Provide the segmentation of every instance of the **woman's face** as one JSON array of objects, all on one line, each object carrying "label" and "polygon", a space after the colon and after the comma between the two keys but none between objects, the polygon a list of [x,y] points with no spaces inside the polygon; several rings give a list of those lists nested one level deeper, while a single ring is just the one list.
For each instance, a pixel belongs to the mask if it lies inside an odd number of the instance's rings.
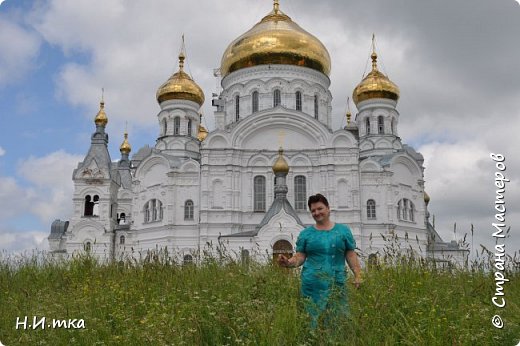
[{"label": "woman's face", "polygon": [[325,205],[324,203],[320,202],[315,202],[317,203],[312,203],[310,206],[311,214],[313,218],[317,223],[321,223],[327,221],[329,221],[328,220],[330,216],[330,208]]}]

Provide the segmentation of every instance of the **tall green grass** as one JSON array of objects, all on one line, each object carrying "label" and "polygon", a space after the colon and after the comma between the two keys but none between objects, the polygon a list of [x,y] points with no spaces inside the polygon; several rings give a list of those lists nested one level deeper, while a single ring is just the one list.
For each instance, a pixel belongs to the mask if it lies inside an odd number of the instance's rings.
[{"label": "tall green grass", "polygon": [[[251,262],[243,264],[226,257],[207,257],[198,265],[181,265],[165,256],[151,255],[140,261],[101,263],[85,254],[64,262],[31,257],[14,260],[5,258],[0,261],[0,341],[5,345],[276,345],[515,345],[520,341],[520,295],[519,272],[507,271],[509,281],[504,287],[507,303],[506,308],[498,309],[491,304],[495,283],[491,272],[476,267],[469,270],[443,269],[421,259],[391,255],[365,270],[362,288],[357,290],[349,284],[350,318],[337,319],[331,324],[312,330],[299,298],[299,271],[279,268],[274,265]],[[52,319],[84,319],[85,329],[15,329],[16,318],[25,316]],[[491,318],[498,312],[506,322],[503,330],[491,326]]]}]

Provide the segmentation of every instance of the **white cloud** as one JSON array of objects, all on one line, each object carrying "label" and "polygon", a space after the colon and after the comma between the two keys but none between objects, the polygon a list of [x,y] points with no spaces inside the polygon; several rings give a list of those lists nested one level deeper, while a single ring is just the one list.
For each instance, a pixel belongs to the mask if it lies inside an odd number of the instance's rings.
[{"label": "white cloud", "polygon": [[[496,189],[494,181],[495,164],[489,157],[490,153],[484,142],[474,141],[461,141],[454,143],[430,143],[419,148],[425,158],[425,189],[432,198],[428,208],[431,214],[436,216],[435,222],[437,231],[445,241],[455,240],[454,226],[456,222],[457,239],[462,238],[468,232],[468,241],[470,241],[471,231],[471,225],[474,224],[474,244],[477,249],[481,243],[491,249],[496,240],[490,235],[493,233],[491,223],[495,221],[495,212],[494,205]],[[506,204],[509,209],[506,217],[508,225],[515,225],[520,223],[520,215],[511,207],[520,203],[518,189],[519,183],[512,181],[506,188]],[[520,240],[517,236],[506,240],[506,247],[508,254],[516,250],[520,250]]]},{"label": "white cloud", "polygon": [[5,231],[0,229],[0,250],[8,254],[28,252],[30,255],[30,251],[35,249],[42,250],[48,250],[48,244],[47,237],[49,236],[49,232],[35,231],[13,232]]},{"label": "white cloud", "polygon": [[17,81],[27,74],[30,70],[34,68],[34,62],[38,54],[41,41],[35,33],[27,30],[4,15],[0,14],[0,47],[2,47],[2,54],[0,54],[0,87]]},{"label": "white cloud", "polygon": [[4,155],[5,155],[6,152],[5,149],[3,149],[0,145],[0,157]]},{"label": "white cloud", "polygon": [[[36,248],[47,249],[47,239],[52,221],[57,218],[68,219],[72,211],[72,196],[73,192],[72,171],[83,157],[78,155],[73,155],[60,150],[41,157],[30,157],[19,162],[18,171],[21,179],[5,176],[0,176],[0,200],[4,202],[0,211],[0,248],[9,252],[26,250]],[[19,225],[14,231],[10,225],[23,224],[23,220],[33,215],[40,220],[42,231],[20,229]]]},{"label": "white cloud", "polygon": [[73,190],[72,171],[83,158],[82,156],[69,154],[61,150],[52,153],[40,158],[30,157],[19,164],[18,170],[21,176],[28,180],[33,185],[28,189],[31,196],[32,202],[29,208],[33,214],[37,215],[42,221],[50,224],[54,218],[65,218],[69,217],[72,211],[72,196]]},{"label": "white cloud", "polygon": [[[71,62],[64,65],[57,76],[58,92],[71,104],[86,107],[89,117],[95,114],[102,87],[105,87],[105,97],[109,126],[122,125],[125,121],[147,127],[155,126],[159,107],[155,99],[155,91],[178,68],[177,56],[181,43],[181,35],[185,33],[187,52],[187,69],[204,89],[206,96],[206,113],[212,112],[210,97],[215,88],[215,80],[211,70],[220,65],[220,59],[227,43],[237,35],[237,27],[245,31],[268,11],[270,5],[262,6],[257,3],[234,2],[228,1],[241,16],[235,16],[229,13],[229,6],[224,6],[219,2],[204,2],[204,13],[211,13],[211,16],[201,15],[200,7],[192,4],[160,0],[149,3],[140,2],[110,1],[103,2],[103,12],[90,1],[69,1],[52,0],[47,7],[38,9],[33,15],[35,27],[47,41],[60,47],[66,54],[81,53],[88,57],[87,61],[79,63]],[[221,25],[222,18],[226,18],[234,25]]]}]

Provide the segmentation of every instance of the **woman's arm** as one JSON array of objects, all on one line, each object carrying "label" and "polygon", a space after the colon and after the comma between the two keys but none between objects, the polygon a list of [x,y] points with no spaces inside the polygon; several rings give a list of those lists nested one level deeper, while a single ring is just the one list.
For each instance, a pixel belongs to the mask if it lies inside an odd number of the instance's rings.
[{"label": "woman's arm", "polygon": [[362,281],[361,276],[361,268],[359,262],[358,257],[355,251],[353,250],[347,250],[345,256],[348,264],[351,270],[353,271],[354,275],[354,285],[358,288],[359,288]]}]

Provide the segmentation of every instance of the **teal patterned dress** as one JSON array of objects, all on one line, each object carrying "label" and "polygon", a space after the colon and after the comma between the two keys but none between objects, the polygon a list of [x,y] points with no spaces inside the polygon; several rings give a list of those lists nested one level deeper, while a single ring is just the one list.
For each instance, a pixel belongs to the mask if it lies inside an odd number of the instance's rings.
[{"label": "teal patterned dress", "polygon": [[334,315],[348,313],[348,307],[346,287],[345,257],[346,251],[356,249],[356,244],[349,227],[342,224],[335,224],[331,230],[326,231],[318,230],[313,226],[308,227],[301,232],[296,243],[296,251],[304,253],[306,257],[301,274],[301,291],[305,301],[305,307],[312,319],[311,324],[315,329],[319,317],[326,310]]}]

